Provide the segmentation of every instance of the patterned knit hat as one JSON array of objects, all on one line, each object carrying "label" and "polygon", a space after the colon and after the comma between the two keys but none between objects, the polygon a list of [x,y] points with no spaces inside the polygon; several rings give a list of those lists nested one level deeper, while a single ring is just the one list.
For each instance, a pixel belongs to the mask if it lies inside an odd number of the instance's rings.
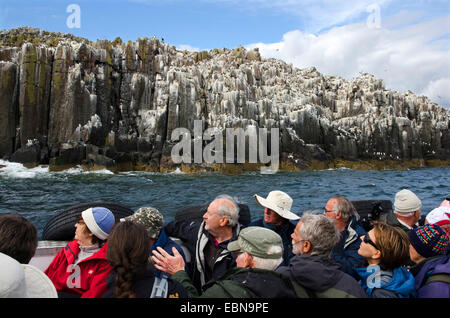
[{"label": "patterned knit hat", "polygon": [[433,224],[427,224],[417,228],[410,231],[409,234],[410,243],[418,253],[422,256],[426,258],[439,255],[444,255],[447,247],[449,243],[449,238],[439,225]]}]

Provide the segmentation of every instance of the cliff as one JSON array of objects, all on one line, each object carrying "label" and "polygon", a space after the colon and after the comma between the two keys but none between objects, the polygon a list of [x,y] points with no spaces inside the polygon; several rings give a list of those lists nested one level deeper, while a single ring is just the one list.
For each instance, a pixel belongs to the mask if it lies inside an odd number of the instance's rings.
[{"label": "cliff", "polygon": [[279,150],[282,169],[319,169],[346,166],[352,168],[395,168],[450,164],[450,111],[432,102],[428,98],[408,92],[396,92],[385,89],[382,81],[366,73],[350,81],[321,74],[314,68],[298,69],[280,60],[261,58],[257,49],[247,51],[243,47],[197,52],[181,51],[155,38],[140,38],[135,42],[123,43],[119,38],[112,42],[105,40],[93,42],[67,34],[55,33],[24,27],[0,32],[0,157],[29,165],[49,164],[51,169],[57,170],[80,164],[87,169],[103,167],[116,171],[127,170],[170,171],[178,167],[190,171],[206,170],[239,171],[256,168],[257,164],[212,165],[205,163],[175,164],[170,153],[176,142],[171,139],[173,131],[181,126],[193,132],[195,120],[202,120],[204,130],[215,127],[224,135],[226,128],[246,128],[250,126],[279,129]]}]

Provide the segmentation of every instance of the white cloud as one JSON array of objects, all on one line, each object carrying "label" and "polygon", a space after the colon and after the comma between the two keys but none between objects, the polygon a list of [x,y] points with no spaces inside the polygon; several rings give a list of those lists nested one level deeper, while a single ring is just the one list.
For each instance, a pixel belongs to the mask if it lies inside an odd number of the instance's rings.
[{"label": "white cloud", "polygon": [[177,50],[184,51],[182,50],[186,50],[192,52],[200,52],[201,50],[200,48],[194,47],[190,45],[186,44],[180,44],[176,46]]},{"label": "white cloud", "polygon": [[[335,27],[318,35],[296,30],[285,33],[281,42],[273,43],[256,43],[247,45],[248,48],[258,47],[262,56],[267,58],[271,57],[281,59],[300,68],[315,66],[322,74],[338,76],[348,79],[358,76],[360,72],[366,72],[384,80],[387,89],[402,91],[410,90],[419,95],[423,94],[429,97],[433,101],[443,106],[450,107],[450,60],[449,39],[444,37],[448,34],[448,27],[442,27],[450,24],[450,16],[391,29],[383,28],[384,24],[392,26],[395,21],[396,17],[382,23],[380,28],[369,28],[366,23],[351,24],[340,27]],[[402,20],[406,15],[402,13]]]},{"label": "white cloud", "polygon": [[440,79],[435,81],[431,81],[423,91],[423,95],[428,96],[432,100],[439,104],[444,105],[450,108],[450,75],[449,77]]}]

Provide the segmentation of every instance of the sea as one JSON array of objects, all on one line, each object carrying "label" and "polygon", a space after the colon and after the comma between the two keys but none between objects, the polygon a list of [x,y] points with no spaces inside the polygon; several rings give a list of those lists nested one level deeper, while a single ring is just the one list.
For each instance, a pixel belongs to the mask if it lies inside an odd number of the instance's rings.
[{"label": "sea", "polygon": [[112,202],[126,206],[134,210],[144,206],[150,206],[158,209],[164,215],[165,223],[173,220],[176,212],[181,208],[208,203],[218,195],[225,194],[233,196],[237,201],[249,205],[252,221],[263,216],[263,209],[254,200],[255,194],[265,197],[271,190],[280,190],[289,194],[293,199],[292,212],[300,215],[306,211],[322,209],[330,197],[337,194],[343,195],[352,200],[379,199],[390,199],[393,203],[395,194],[402,189],[410,189],[422,200],[422,214],[425,215],[440,204],[450,193],[450,167],[424,168],[405,170],[384,170],[370,171],[354,170],[346,168],[295,172],[280,171],[272,174],[264,174],[257,171],[231,175],[216,173],[186,174],[178,170],[171,173],[128,172],[116,173],[106,170],[87,172],[78,167],[60,172],[50,172],[47,165],[29,169],[18,163],[0,160],[0,214],[13,213],[24,216],[37,227],[39,239],[47,222],[57,213],[77,204],[91,202]]}]

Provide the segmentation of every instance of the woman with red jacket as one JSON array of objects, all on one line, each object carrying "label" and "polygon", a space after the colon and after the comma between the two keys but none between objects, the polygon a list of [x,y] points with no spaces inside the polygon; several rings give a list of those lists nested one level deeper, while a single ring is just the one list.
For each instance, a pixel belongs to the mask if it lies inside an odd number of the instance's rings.
[{"label": "woman with red jacket", "polygon": [[112,273],[112,268],[106,258],[107,245],[106,240],[112,227],[115,222],[114,216],[111,211],[103,207],[94,207],[83,211],[79,220],[75,225],[75,236],[74,240],[68,243],[65,248],[57,254],[45,272],[55,286],[59,297],[67,297],[100,298],[106,291],[106,278]]}]

